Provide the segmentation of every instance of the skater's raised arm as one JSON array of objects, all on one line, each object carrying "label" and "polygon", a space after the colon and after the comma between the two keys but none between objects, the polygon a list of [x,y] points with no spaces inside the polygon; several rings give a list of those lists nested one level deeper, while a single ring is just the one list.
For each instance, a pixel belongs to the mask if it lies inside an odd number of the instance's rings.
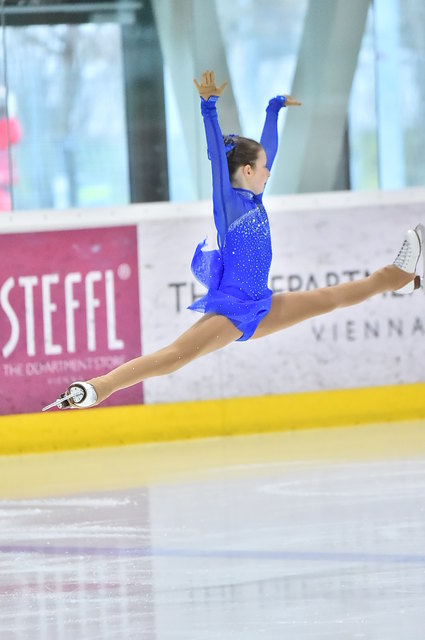
[{"label": "skater's raised arm", "polygon": [[275,96],[270,100],[266,109],[266,117],[260,142],[266,153],[268,170],[270,171],[276,155],[278,147],[278,134],[277,123],[279,111],[282,107],[293,106],[301,106],[302,103],[288,95]]},{"label": "skater's raised arm", "polygon": [[216,106],[217,100],[228,83],[223,83],[219,88],[215,86],[214,71],[205,71],[202,75],[201,84],[194,80],[197,89],[201,97],[201,111],[203,118],[207,142],[208,152],[212,168],[213,202],[215,224],[217,229],[219,246],[222,246],[229,225],[232,221],[229,217],[229,212],[234,200],[234,196],[230,180],[226,154],[226,148],[218,120]]}]

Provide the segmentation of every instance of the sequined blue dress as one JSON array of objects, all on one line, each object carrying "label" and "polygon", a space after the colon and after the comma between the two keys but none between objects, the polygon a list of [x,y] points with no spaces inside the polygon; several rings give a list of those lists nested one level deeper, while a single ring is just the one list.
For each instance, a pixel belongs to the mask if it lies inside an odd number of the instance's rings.
[{"label": "sequined blue dress", "polygon": [[[206,241],[201,242],[196,248],[191,267],[194,275],[208,290],[206,294],[191,305],[189,309],[205,313],[213,313],[225,316],[243,333],[238,341],[246,341],[253,335],[260,321],[270,311],[272,291],[267,286],[272,257],[272,249],[268,216],[262,203],[262,194],[256,195],[249,191],[231,187],[225,147],[218,120],[216,107],[217,97],[212,96],[206,101],[201,98],[201,108],[206,134],[209,155],[212,165],[213,199],[214,218],[217,231],[218,250],[204,251]],[[277,150],[278,141],[277,126],[278,112],[284,104],[284,98],[280,96],[270,100],[260,142],[266,153],[268,170],[272,166]]]}]

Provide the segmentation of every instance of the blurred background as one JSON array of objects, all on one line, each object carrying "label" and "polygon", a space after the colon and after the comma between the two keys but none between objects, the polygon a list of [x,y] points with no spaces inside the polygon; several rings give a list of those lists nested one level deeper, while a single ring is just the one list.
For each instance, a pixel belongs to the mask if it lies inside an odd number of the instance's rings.
[{"label": "blurred background", "polygon": [[220,105],[221,126],[259,139],[266,105],[272,95],[291,92],[304,102],[302,110],[285,111],[280,120],[282,143],[269,192],[276,194],[342,190],[395,189],[425,185],[425,4],[420,0],[236,0],[101,0],[71,2],[57,0],[2,0],[1,5],[0,78],[0,209],[17,211],[39,209],[123,205],[137,202],[198,200],[210,198],[210,179],[197,95],[191,80],[206,68],[215,68],[218,82],[230,82]]}]

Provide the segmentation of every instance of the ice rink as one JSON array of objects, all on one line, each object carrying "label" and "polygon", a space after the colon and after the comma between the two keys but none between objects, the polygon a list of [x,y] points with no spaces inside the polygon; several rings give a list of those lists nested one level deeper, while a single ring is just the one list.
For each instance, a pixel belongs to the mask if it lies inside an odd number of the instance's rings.
[{"label": "ice rink", "polygon": [[313,640],[423,640],[425,636],[425,422],[408,422],[399,424],[309,430],[272,434],[1,458],[0,547],[0,640],[178,640]]}]

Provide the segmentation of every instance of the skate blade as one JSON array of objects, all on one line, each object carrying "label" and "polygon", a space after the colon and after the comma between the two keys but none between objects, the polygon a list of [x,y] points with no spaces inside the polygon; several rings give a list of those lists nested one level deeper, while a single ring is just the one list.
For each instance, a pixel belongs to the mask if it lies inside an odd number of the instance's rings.
[{"label": "skate blade", "polygon": [[425,272],[425,252],[424,248],[425,238],[425,225],[421,223],[414,228],[419,238],[421,246],[423,265],[423,274],[420,278],[420,287],[425,294],[424,284]]},{"label": "skate blade", "polygon": [[64,401],[78,397],[79,395],[77,391],[74,391],[59,398],[55,401],[48,405],[42,408],[43,412],[55,407],[60,407],[63,403]]}]

